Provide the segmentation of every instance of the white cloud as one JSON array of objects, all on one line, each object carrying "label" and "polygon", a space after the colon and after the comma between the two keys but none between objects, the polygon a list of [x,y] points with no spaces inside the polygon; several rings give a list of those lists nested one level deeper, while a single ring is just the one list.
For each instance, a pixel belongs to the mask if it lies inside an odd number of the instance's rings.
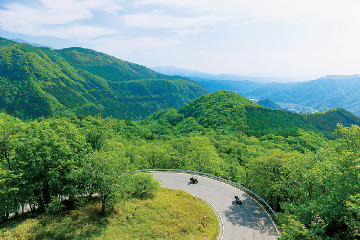
[{"label": "white cloud", "polygon": [[117,57],[122,59],[125,58],[130,58],[135,55],[142,54],[148,54],[154,56],[149,59],[154,58],[155,60],[157,52],[166,49],[176,46],[179,42],[177,39],[173,38],[146,37],[130,38],[119,36],[118,37],[98,38],[100,39],[90,40],[86,41],[86,47],[88,47]]},{"label": "white cloud", "polygon": [[122,17],[122,19],[127,27],[151,28],[176,28],[174,29],[183,28],[188,28],[199,27],[208,25],[212,25],[228,19],[227,17],[213,16],[188,17],[175,17],[167,15],[149,14],[137,14],[133,15],[126,15]]},{"label": "white cloud", "polygon": [[115,30],[107,27],[101,27],[87,23],[82,23],[82,21],[90,21],[94,16],[93,11],[103,11],[107,13],[117,10],[123,9],[113,1],[107,0],[85,0],[81,1],[77,0],[63,0],[59,1],[55,0],[40,0],[40,7],[36,6],[27,6],[15,3],[8,4],[4,6],[5,8],[0,10],[0,25],[2,29],[11,32],[40,36],[49,36],[63,38],[94,37],[116,32]]},{"label": "white cloud", "polygon": [[239,24],[243,21],[247,23],[254,22],[281,21],[293,19],[305,18],[321,15],[329,15],[335,18],[350,18],[359,16],[358,12],[360,3],[355,0],[221,0],[223,1],[215,0],[185,0],[181,1],[177,0],[135,0],[135,6],[151,6],[161,8],[168,7],[166,8],[180,12],[206,15],[207,14],[213,14],[236,18]]},{"label": "white cloud", "polygon": [[116,30],[100,27],[85,25],[70,25],[72,26],[67,26],[54,28],[52,27],[39,29],[36,31],[39,36],[51,36],[59,38],[88,39],[95,38],[101,36],[112,34],[113,34],[117,32]]}]

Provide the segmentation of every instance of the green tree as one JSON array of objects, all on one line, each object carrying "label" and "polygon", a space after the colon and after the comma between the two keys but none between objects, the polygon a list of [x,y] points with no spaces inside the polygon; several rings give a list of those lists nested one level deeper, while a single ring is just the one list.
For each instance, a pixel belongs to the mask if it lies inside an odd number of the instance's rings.
[{"label": "green tree", "polygon": [[100,152],[96,151],[87,156],[86,165],[82,172],[84,179],[86,179],[86,184],[90,193],[97,193],[100,195],[102,206],[101,211],[101,215],[104,215],[107,207],[111,207],[122,198],[125,198],[130,196],[129,192],[131,192],[132,186],[131,178],[132,172],[129,160],[120,154],[115,152]]},{"label": "green tree", "polygon": [[71,200],[76,198],[78,181],[76,177],[76,170],[82,167],[84,157],[89,150],[88,146],[83,135],[81,135],[74,125],[63,119],[47,119],[39,122],[35,121],[30,123],[19,135],[18,144],[15,150],[17,159],[16,168],[24,183],[21,187],[21,192],[33,195],[29,197],[36,201],[40,210],[45,210],[47,204],[49,204],[52,196],[69,196]]},{"label": "green tree", "polygon": [[21,131],[22,131],[24,124],[18,119],[12,117],[6,114],[0,113],[0,164],[3,168],[11,171],[13,168],[14,162],[13,164],[14,158],[14,151],[16,144],[16,135]]},{"label": "green tree", "polygon": [[264,155],[253,159],[247,163],[248,186],[256,193],[267,201],[276,210],[280,210],[280,202],[285,200],[287,196],[283,182],[283,178],[285,177],[284,170],[285,164],[288,159],[294,156],[294,154],[285,152],[277,149],[273,149],[275,150],[270,150],[266,156]]},{"label": "green tree", "polygon": [[24,124],[18,119],[12,117],[6,114],[0,113],[0,214],[0,221],[8,218],[11,212],[17,212],[21,203],[22,205],[25,201],[19,190],[21,181],[20,180],[20,175],[16,167],[17,161],[15,157],[15,150],[17,143],[17,134],[23,130]]},{"label": "green tree", "polygon": [[132,194],[133,197],[142,198],[144,198],[152,196],[158,192],[160,188],[160,184],[158,180],[154,179],[152,175],[147,173],[139,172],[138,172],[132,176],[133,187]]},{"label": "green tree", "polygon": [[179,168],[206,172],[207,173],[215,174],[223,177],[228,166],[222,158],[220,158],[214,146],[207,137],[201,136],[195,136],[193,137],[188,137],[176,139],[175,138],[172,142],[173,147],[180,153],[181,157],[179,165]]}]

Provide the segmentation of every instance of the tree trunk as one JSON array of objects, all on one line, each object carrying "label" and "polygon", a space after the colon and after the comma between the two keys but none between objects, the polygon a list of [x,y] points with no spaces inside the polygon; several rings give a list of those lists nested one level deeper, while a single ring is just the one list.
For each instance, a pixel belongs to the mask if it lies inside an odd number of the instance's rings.
[{"label": "tree trunk", "polygon": [[106,200],[107,196],[101,195],[102,206],[101,213],[100,213],[103,217],[105,215],[106,207]]},{"label": "tree trunk", "polygon": [[44,201],[40,194],[40,191],[36,189],[34,191],[34,195],[36,200],[38,204],[38,210],[41,212],[45,211],[45,206]]},{"label": "tree trunk", "polygon": [[49,204],[51,200],[51,196],[50,194],[48,182],[45,182],[45,186],[42,190],[43,200],[45,205],[48,205]]}]

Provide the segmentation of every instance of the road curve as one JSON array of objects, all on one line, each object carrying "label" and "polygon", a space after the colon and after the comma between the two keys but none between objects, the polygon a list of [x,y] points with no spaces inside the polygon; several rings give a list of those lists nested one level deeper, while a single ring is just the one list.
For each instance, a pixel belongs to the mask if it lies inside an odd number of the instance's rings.
[{"label": "road curve", "polygon": [[[278,239],[279,236],[274,223],[265,210],[252,198],[244,192],[228,184],[205,177],[201,176],[197,176],[198,184],[190,184],[189,178],[194,175],[189,174],[169,172],[151,172],[154,176],[154,178],[160,181],[161,186],[173,189],[180,189],[204,199],[211,203],[218,212],[223,222],[223,240],[273,240]],[[243,204],[239,205],[234,202],[234,196],[237,195],[242,199]]]}]

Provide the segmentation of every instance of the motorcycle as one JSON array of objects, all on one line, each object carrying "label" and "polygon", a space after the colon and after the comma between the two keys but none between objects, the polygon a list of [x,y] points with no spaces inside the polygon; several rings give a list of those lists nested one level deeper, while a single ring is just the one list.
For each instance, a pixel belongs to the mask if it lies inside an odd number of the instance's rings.
[{"label": "motorcycle", "polygon": [[237,196],[234,196],[235,200],[236,203],[241,205],[242,203],[241,199]]},{"label": "motorcycle", "polygon": [[190,180],[191,183],[197,184],[198,182],[197,178],[193,177],[191,177]]}]

